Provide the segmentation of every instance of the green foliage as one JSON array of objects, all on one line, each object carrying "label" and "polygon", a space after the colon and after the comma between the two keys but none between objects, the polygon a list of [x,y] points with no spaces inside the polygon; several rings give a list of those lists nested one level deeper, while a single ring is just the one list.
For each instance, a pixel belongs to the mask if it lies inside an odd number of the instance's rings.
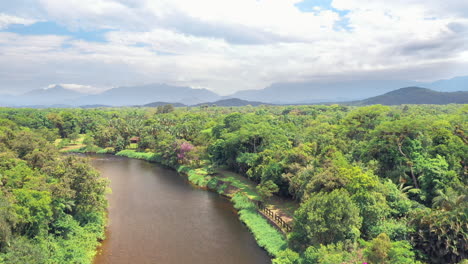
[{"label": "green foliage", "polygon": [[354,260],[358,257],[356,257],[356,252],[348,252],[347,247],[342,243],[340,242],[335,244],[323,245],[316,247],[311,246],[304,252],[303,257],[302,263],[332,264],[341,263],[360,263]]},{"label": "green foliage", "polygon": [[190,169],[187,174],[189,181],[193,183],[198,186],[202,187],[206,187],[211,177],[207,177],[207,175],[208,175],[206,171],[202,169],[194,169],[196,170]]},{"label": "green foliage", "polygon": [[118,152],[114,155],[121,156],[137,159],[140,159],[148,161],[158,161],[160,158],[160,156],[154,153],[151,153],[137,152],[134,150],[123,150]]},{"label": "green foliage", "polygon": [[[105,195],[107,187],[107,181],[101,178],[97,172],[89,165],[85,159],[72,156],[60,156],[56,147],[51,144],[52,140],[41,138],[47,134],[42,131],[32,132],[27,129],[12,126],[7,123],[0,123],[0,131],[7,125],[10,132],[7,138],[0,134],[0,263],[91,263],[95,255],[97,246],[104,237],[106,200]],[[78,128],[64,127],[62,132],[71,134],[76,132]],[[73,124],[74,117],[64,113],[64,118]]]},{"label": "green foliage", "polygon": [[12,193],[16,200],[13,206],[18,222],[19,227],[22,232],[27,235],[33,237],[39,234],[40,231],[44,229],[51,219],[52,213],[51,202],[52,202],[50,193],[45,191],[39,191],[27,189],[14,189]]},{"label": "green foliage", "polygon": [[394,264],[408,264],[419,263],[419,261],[415,261],[415,254],[411,245],[408,241],[399,241],[395,242],[392,242],[392,244],[390,250],[388,254],[389,263]]},{"label": "green foliage", "polygon": [[268,223],[269,222],[258,213],[254,204],[249,200],[247,196],[239,192],[232,199],[234,206],[239,212],[240,220],[245,223],[250,230],[254,236],[258,244],[266,250],[270,255],[275,257],[279,255],[282,250],[286,249],[287,245],[286,240],[281,233]]},{"label": "green foliage", "polygon": [[44,264],[48,263],[48,259],[45,251],[43,251],[39,244],[35,241],[24,237],[19,237],[12,241],[6,252],[3,256],[0,253],[0,259],[1,263],[10,264],[27,263],[31,263]]},{"label": "green foliage", "polygon": [[270,180],[267,181],[262,183],[257,186],[256,189],[259,194],[262,198],[264,200],[268,200],[273,194],[274,193],[278,192],[279,190],[278,186],[272,181]]},{"label": "green foliage", "polygon": [[382,233],[372,240],[369,245],[365,252],[366,257],[370,263],[381,264],[389,263],[386,260],[389,259],[389,253],[391,246],[391,242],[389,237],[384,233]]},{"label": "green foliage", "polygon": [[359,237],[359,230],[362,223],[362,219],[359,215],[359,210],[352,200],[348,192],[342,189],[338,189],[328,193],[318,193],[314,195],[302,204],[300,208],[296,211],[293,232],[290,239],[295,245],[296,248],[301,248],[307,245],[312,245],[317,246],[321,244],[327,245],[329,244],[347,240],[354,241]]},{"label": "green foliage", "polygon": [[364,243],[364,255],[367,262],[372,263],[378,263],[391,264],[395,263],[400,264],[415,264],[420,262],[415,260],[415,253],[410,243],[404,240],[400,241],[391,241],[389,237],[384,233],[382,233],[370,242]]},{"label": "green foliage", "polygon": [[[52,222],[62,213],[70,214],[82,224],[91,211],[75,203],[75,197],[85,186],[76,183],[75,178],[61,175],[80,174],[80,170],[69,170],[66,163],[54,163],[59,159],[53,146],[46,144],[61,136],[55,143],[59,148],[70,145],[69,137],[85,133],[84,146],[73,152],[86,152],[111,153],[157,162],[182,171],[197,185],[215,188],[220,192],[239,190],[257,201],[272,194],[294,199],[301,204],[294,221],[295,229],[290,236],[290,244],[296,247],[302,263],[327,263],[356,262],[360,259],[348,251],[363,251],[352,244],[357,238],[370,241],[385,232],[393,243],[387,257],[398,263],[392,256],[394,249],[396,255],[411,257],[412,249],[405,246],[410,239],[414,244],[419,258],[430,263],[454,263],[466,257],[466,213],[465,209],[466,167],[468,158],[467,109],[466,105],[414,105],[386,107],[378,105],[362,107],[310,105],[306,106],[275,106],[227,108],[159,108],[131,108],[83,110],[79,109],[0,109],[0,162],[2,168],[0,179],[3,188],[10,188],[0,200],[7,208],[0,212],[0,233],[3,245],[15,237],[17,227],[31,230],[32,223],[25,224],[11,213],[16,203],[12,190],[24,188],[28,191],[51,193]],[[223,167],[238,173],[260,185],[256,189],[252,184],[223,172],[226,176],[218,179],[213,167]],[[140,138],[136,151],[129,151],[130,138],[136,136]],[[294,254],[287,251],[281,260],[290,261]],[[93,204],[93,195],[78,199]],[[330,195],[335,192],[343,195],[331,199]],[[318,260],[307,260],[307,252]],[[311,254],[321,250],[324,256]],[[338,224],[340,217],[344,217],[344,224]]]},{"label": "green foliage", "polygon": [[408,220],[407,218],[395,219],[391,218],[380,221],[377,225],[371,227],[370,233],[373,234],[379,234],[383,233],[388,234],[389,238],[393,240],[404,240],[409,238],[409,235],[411,231],[411,227],[407,224]]},{"label": "green foliage", "polygon": [[12,231],[13,228],[16,224],[17,219],[15,214],[14,209],[3,194],[3,192],[0,192],[0,248],[2,248],[9,244],[13,232]]},{"label": "green foliage", "polygon": [[287,249],[283,251],[282,251],[278,254],[277,258],[273,259],[272,262],[274,264],[299,264],[302,262],[298,253],[291,250],[292,249]]},{"label": "green foliage", "polygon": [[416,247],[427,255],[431,261],[441,263],[456,263],[468,257],[467,249],[468,247],[468,206],[466,201],[459,206],[450,211],[438,210],[418,210],[413,213],[411,217],[411,223],[415,230],[411,235]]},{"label": "green foliage", "polygon": [[164,114],[169,113],[174,111],[174,106],[171,104],[165,104],[167,105],[159,106],[157,108],[157,113],[160,114]]}]

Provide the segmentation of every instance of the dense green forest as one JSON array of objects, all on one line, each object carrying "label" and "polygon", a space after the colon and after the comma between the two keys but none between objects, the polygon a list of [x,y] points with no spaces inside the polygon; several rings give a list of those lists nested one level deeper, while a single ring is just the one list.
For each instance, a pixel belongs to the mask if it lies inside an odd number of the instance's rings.
[{"label": "dense green forest", "polygon": [[[105,197],[107,182],[82,158],[61,155],[52,143],[59,136],[49,123],[42,123],[41,112],[37,111],[9,110],[1,110],[0,129],[0,263],[90,263],[94,257],[98,241],[104,238],[104,229],[106,221],[105,212],[107,201]],[[23,121],[36,123],[24,123]]]},{"label": "dense green forest", "polygon": [[[299,206],[294,215],[293,231],[287,235],[288,247],[274,256],[275,264],[336,263],[462,263],[468,256],[468,133],[468,105],[413,105],[389,107],[379,105],[362,107],[332,106],[309,106],[211,107],[175,108],[166,105],[154,108],[76,109],[0,109],[0,211],[0,262],[11,263],[87,263],[92,256],[94,247],[103,235],[106,182],[100,179],[85,161],[73,156],[59,156],[58,149],[84,135],[83,146],[75,152],[115,153],[130,148],[150,154],[155,160],[172,167],[183,165],[192,168],[204,168],[209,172],[214,167],[224,167],[241,174],[259,184],[257,188],[266,198],[273,193],[297,201]],[[139,137],[138,144],[130,144],[131,137]]]}]

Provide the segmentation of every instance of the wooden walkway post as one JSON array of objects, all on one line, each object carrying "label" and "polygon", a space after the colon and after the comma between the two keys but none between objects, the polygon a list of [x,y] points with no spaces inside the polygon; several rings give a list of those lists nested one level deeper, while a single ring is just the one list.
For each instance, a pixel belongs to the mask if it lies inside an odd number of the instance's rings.
[{"label": "wooden walkway post", "polygon": [[282,217],[278,215],[268,208],[260,201],[254,201],[254,203],[257,207],[259,211],[264,213],[264,215],[268,217],[271,220],[279,226],[277,227],[279,227],[287,232],[291,232],[292,231],[292,227],[281,218]]}]

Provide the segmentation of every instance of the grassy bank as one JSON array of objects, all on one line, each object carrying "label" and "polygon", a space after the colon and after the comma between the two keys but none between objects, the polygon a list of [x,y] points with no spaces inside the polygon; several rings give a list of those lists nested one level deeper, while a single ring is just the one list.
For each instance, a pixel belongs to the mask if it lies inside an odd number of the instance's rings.
[{"label": "grassy bank", "polygon": [[277,257],[279,253],[287,248],[287,243],[285,238],[276,228],[272,227],[266,219],[259,214],[254,204],[248,197],[245,193],[239,192],[233,196],[231,200],[233,203],[235,208],[239,211],[240,219],[243,223],[244,222],[253,234],[257,242],[261,247],[265,248],[268,253],[272,256]]},{"label": "grassy bank", "polygon": [[114,152],[114,150],[110,148],[105,149],[95,146],[83,146],[79,148],[71,148],[73,149],[65,148],[60,150],[60,152],[65,153],[87,153],[106,154],[113,154]]}]

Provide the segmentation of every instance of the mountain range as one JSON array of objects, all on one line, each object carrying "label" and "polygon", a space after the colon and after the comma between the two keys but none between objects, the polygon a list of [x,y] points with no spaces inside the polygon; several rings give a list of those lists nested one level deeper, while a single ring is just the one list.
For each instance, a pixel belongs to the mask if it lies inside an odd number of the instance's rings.
[{"label": "mountain range", "polygon": [[[124,106],[143,105],[158,102],[163,105],[167,102],[186,105],[211,104],[230,106],[269,104],[305,104],[327,102],[355,102],[371,97],[379,96],[385,93],[393,91],[402,87],[425,87],[441,92],[468,91],[468,75],[445,80],[441,80],[430,83],[425,83],[410,81],[373,81],[366,80],[356,81],[275,83],[263,89],[238,91],[228,96],[221,96],[207,89],[197,89],[189,87],[160,84],[153,84],[138,86],[131,86],[114,88],[98,94],[86,94],[67,89],[59,85],[46,89],[36,89],[21,95],[14,96],[0,95],[0,106],[47,106],[58,105],[81,106],[103,105],[110,106]],[[249,102],[231,100],[221,101],[234,98]],[[441,96],[433,93],[426,96]]]},{"label": "mountain range", "polygon": [[406,87],[377,96],[355,102],[351,102],[350,104],[355,105],[371,105],[375,104],[390,105],[413,104],[448,104],[453,103],[460,104],[464,104],[468,103],[468,91],[448,92],[440,92],[425,88],[417,87]]},{"label": "mountain range", "polygon": [[232,107],[245,106],[249,105],[253,106],[268,105],[268,103],[265,103],[256,101],[252,101],[244,100],[237,98],[227,98],[229,99],[224,99],[213,102],[212,102],[201,103],[193,106],[200,106],[204,105],[211,106]]},{"label": "mountain range", "polygon": [[366,80],[347,81],[339,82],[307,82],[285,83],[277,83],[260,90],[247,90],[234,93],[231,97],[249,100],[283,104],[288,103],[301,104],[327,102],[331,101],[335,102],[354,101],[376,96],[404,87],[423,87],[432,89],[443,92],[462,91],[468,90],[468,75],[461,77],[457,77],[447,80],[441,80],[430,83],[426,83],[410,81],[394,81],[390,80],[386,81]]}]

